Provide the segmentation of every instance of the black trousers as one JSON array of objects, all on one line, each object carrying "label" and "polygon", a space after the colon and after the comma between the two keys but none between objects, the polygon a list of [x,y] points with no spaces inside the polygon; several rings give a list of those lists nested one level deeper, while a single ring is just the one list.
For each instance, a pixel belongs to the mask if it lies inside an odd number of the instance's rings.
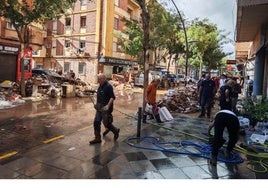
[{"label": "black trousers", "polygon": [[104,112],[96,111],[95,117],[94,120],[94,133],[96,138],[101,138],[101,133],[100,135],[101,129],[101,122],[103,122],[103,123],[107,130],[108,129],[114,133],[118,129],[112,124],[113,122],[113,118],[112,114],[108,112]]},{"label": "black trousers", "polygon": [[232,151],[235,146],[235,145],[239,138],[239,132],[240,126],[238,118],[234,115],[228,113],[222,112],[220,112],[216,115],[214,125],[214,138],[212,146],[212,156],[217,157],[219,149],[222,147],[225,141],[223,137],[223,132],[226,127],[229,135],[229,138],[227,148],[228,151]]}]

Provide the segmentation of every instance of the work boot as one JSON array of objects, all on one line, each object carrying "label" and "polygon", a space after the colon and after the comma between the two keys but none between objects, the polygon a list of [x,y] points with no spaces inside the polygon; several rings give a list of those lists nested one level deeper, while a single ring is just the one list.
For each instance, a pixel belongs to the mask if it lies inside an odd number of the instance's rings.
[{"label": "work boot", "polygon": [[155,114],[155,118],[157,122],[158,123],[163,123],[160,118],[159,114],[157,114],[156,116]]},{"label": "work boot", "polygon": [[217,157],[213,156],[211,156],[211,158],[209,160],[210,165],[215,166],[217,165]]},{"label": "work boot", "polygon": [[114,141],[116,141],[118,139],[120,130],[119,127],[114,133]]},{"label": "work boot", "polygon": [[101,140],[101,138],[94,137],[96,138],[92,140],[88,143],[91,145],[103,142]]},{"label": "work boot", "polygon": [[103,136],[106,136],[110,131],[111,130],[107,129],[103,132]]}]

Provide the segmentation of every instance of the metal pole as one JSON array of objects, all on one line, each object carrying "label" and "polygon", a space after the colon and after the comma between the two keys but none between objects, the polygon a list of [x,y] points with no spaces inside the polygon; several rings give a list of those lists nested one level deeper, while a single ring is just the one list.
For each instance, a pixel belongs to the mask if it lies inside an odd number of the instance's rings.
[{"label": "metal pole", "polygon": [[138,119],[137,132],[137,137],[140,138],[141,127],[141,123],[142,111],[142,107],[139,107],[138,110]]},{"label": "metal pole", "polygon": [[189,50],[188,41],[187,34],[185,26],[184,21],[178,8],[174,2],[173,0],[171,0],[171,1],[175,7],[177,11],[178,15],[179,14],[182,24],[185,38],[186,51],[185,64],[185,87],[187,84],[187,78],[186,80],[188,69],[188,58]]}]

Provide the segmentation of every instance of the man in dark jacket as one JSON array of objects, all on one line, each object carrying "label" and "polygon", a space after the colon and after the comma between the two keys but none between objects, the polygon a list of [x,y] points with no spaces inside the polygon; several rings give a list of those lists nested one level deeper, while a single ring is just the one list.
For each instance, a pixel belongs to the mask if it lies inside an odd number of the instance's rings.
[{"label": "man in dark jacket", "polygon": [[211,78],[210,74],[207,73],[204,80],[202,81],[199,89],[199,93],[201,109],[201,115],[200,113],[199,117],[204,117],[206,113],[208,119],[209,118],[210,118],[211,113],[211,109],[212,103],[213,102],[216,91],[216,88],[215,83]]},{"label": "man in dark jacket", "polygon": [[95,138],[91,141],[88,143],[92,144],[101,143],[101,121],[102,121],[106,129],[114,133],[114,140],[116,141],[118,138],[120,129],[116,128],[112,123],[113,123],[113,118],[112,114],[113,110],[113,102],[115,99],[115,97],[112,85],[106,80],[106,76],[104,74],[100,74],[99,73],[98,78],[99,87],[97,91],[97,104],[94,106],[96,110],[96,112],[94,120],[94,130]]},{"label": "man in dark jacket", "polygon": [[231,84],[232,80],[225,80],[225,85],[221,86],[220,91],[219,89],[220,93],[219,100],[219,105],[221,110],[224,109],[226,109],[231,110],[232,108],[232,89]]}]

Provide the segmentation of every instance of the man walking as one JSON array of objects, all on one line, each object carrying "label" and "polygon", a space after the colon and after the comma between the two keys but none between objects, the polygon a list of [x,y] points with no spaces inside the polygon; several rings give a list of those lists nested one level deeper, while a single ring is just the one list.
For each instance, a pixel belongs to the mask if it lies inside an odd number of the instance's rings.
[{"label": "man walking", "polygon": [[201,109],[201,113],[199,116],[200,118],[205,116],[206,113],[208,119],[209,117],[210,119],[211,112],[211,108],[214,97],[216,92],[216,88],[215,83],[211,78],[210,74],[208,72],[205,76],[205,78],[202,82],[199,89],[199,93]]},{"label": "man walking", "polygon": [[120,129],[115,127],[112,123],[113,123],[113,118],[112,114],[113,110],[113,102],[115,99],[115,97],[112,85],[106,80],[106,76],[103,74],[99,74],[98,76],[98,80],[99,86],[97,92],[97,103],[94,107],[96,110],[96,112],[94,120],[94,132],[95,138],[91,141],[88,143],[92,144],[101,143],[101,121],[102,121],[106,129],[114,133],[114,138],[115,142],[118,139],[119,135]]}]

